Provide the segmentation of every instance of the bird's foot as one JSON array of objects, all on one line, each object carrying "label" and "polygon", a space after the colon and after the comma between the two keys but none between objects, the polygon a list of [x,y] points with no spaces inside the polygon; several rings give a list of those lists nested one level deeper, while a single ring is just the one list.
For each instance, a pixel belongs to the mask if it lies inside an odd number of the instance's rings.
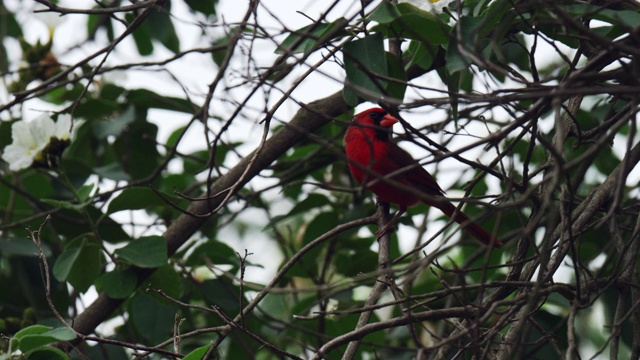
[{"label": "bird's foot", "polygon": [[383,227],[376,232],[376,239],[380,239],[381,238],[388,233],[395,231],[396,229],[393,223],[389,223]]}]

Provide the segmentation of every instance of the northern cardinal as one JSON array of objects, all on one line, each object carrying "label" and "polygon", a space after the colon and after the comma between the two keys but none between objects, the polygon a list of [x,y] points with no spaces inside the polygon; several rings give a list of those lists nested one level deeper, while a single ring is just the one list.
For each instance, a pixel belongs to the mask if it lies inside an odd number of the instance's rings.
[{"label": "northern cardinal", "polygon": [[[444,193],[435,180],[424,168],[405,151],[391,141],[390,134],[391,127],[399,121],[381,108],[372,108],[355,115],[353,121],[346,132],[344,141],[349,168],[352,175],[356,180],[374,193],[383,201],[399,205],[399,211],[388,224],[378,231],[377,236],[382,236],[392,228],[394,222],[410,207],[421,201],[426,204],[437,208],[458,223],[471,235],[486,244],[491,244],[495,247],[501,246],[501,242],[473,222],[453,204],[444,197]],[[389,179],[400,185],[390,184]],[[417,193],[424,193],[423,198]]]}]

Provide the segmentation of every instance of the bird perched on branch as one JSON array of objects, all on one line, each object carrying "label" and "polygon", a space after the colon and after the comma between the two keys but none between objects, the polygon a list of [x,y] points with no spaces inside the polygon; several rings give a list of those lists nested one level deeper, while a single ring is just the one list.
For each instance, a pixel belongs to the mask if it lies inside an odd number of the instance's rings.
[{"label": "bird perched on branch", "polygon": [[458,223],[471,235],[487,245],[491,244],[495,247],[501,246],[501,242],[472,221],[445,197],[443,191],[432,176],[415,160],[405,151],[391,141],[390,134],[391,127],[399,121],[381,108],[372,108],[355,115],[346,133],[344,140],[349,169],[353,177],[362,185],[377,195],[380,200],[399,205],[399,210],[392,220],[377,232],[378,238],[391,230],[396,220],[405,212],[408,207],[413,206],[421,201],[426,204],[437,208]]}]

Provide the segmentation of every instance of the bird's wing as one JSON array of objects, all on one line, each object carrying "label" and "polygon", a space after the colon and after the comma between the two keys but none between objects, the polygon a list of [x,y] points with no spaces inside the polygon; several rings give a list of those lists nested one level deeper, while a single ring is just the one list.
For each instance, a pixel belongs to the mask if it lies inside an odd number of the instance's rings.
[{"label": "bird's wing", "polygon": [[395,163],[396,169],[411,168],[397,177],[406,178],[410,184],[414,185],[418,189],[430,195],[443,195],[444,193],[431,174],[430,174],[415,160],[411,157],[412,156],[393,142],[389,147],[389,157]]}]

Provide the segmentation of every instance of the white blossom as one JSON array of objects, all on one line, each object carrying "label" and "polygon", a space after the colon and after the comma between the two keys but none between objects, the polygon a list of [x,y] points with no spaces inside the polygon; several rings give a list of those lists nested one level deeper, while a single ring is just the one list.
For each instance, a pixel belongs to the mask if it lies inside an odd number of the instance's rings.
[{"label": "white blossom", "polygon": [[[71,131],[70,133],[71,127],[71,116],[67,114],[60,114],[55,125],[55,129],[54,133],[52,137],[56,137],[60,140],[71,140],[73,137]],[[75,129],[76,129],[81,125],[82,121],[75,121],[74,125],[74,129],[73,133],[75,133]]]},{"label": "white blossom", "polygon": [[[51,140],[55,138],[62,141],[71,141],[74,134],[70,132],[71,126],[71,116],[64,114],[59,116],[57,122],[53,121],[49,114],[43,114],[30,121],[18,121],[12,125],[12,136],[13,142],[9,145],[5,147],[2,159],[9,164],[9,170],[16,171],[27,168],[35,162],[46,162],[46,155],[44,152],[50,144]],[[78,120],[73,128],[76,129],[83,123]]]},{"label": "white blossom", "polygon": [[399,2],[404,2],[409,3],[423,10],[428,11],[435,13],[442,13],[443,9],[456,0],[402,0]]},{"label": "white blossom", "polygon": [[45,25],[46,25],[48,29],[50,34],[52,34],[57,26],[64,22],[66,18],[63,18],[60,13],[54,12],[53,11],[35,12],[35,10],[45,10],[46,8],[40,7],[34,10],[35,18],[41,21]]}]

